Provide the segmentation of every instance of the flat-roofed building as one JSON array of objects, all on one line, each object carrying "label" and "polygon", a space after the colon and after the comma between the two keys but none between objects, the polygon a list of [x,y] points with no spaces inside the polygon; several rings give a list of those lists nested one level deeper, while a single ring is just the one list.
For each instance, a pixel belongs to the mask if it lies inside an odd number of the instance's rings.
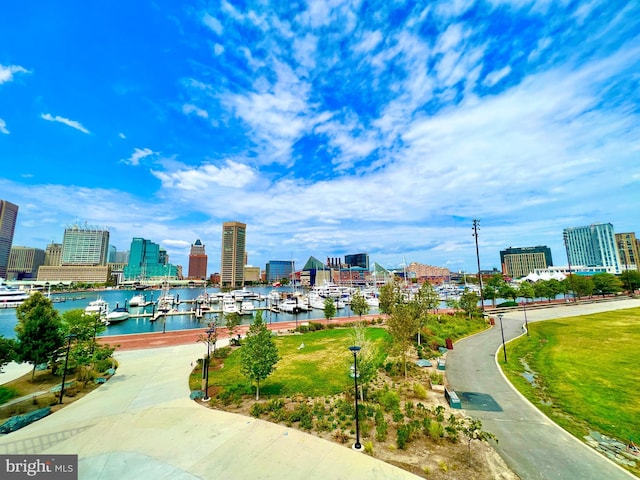
[{"label": "flat-roofed building", "polygon": [[45,251],[45,257],[44,266],[60,266],[62,263],[62,243],[53,243],[48,244]]},{"label": "flat-roofed building", "polygon": [[109,235],[109,231],[102,228],[85,226],[73,225],[65,229],[62,247],[62,260],[61,264],[64,266],[98,266],[96,265],[106,266],[108,262]]},{"label": "flat-roofed building", "polygon": [[30,279],[37,279],[38,268],[44,264],[45,254],[45,250],[30,247],[18,246],[13,246],[10,253],[7,271],[7,279],[15,280]]},{"label": "flat-roofed building", "polygon": [[110,266],[41,266],[38,270],[38,274],[37,281],[60,282],[68,281],[82,283],[107,283],[110,279]]},{"label": "flat-roofed building", "polygon": [[563,232],[564,240],[567,251],[568,259],[570,265],[592,267],[609,267],[614,273],[620,273],[620,259],[618,247],[616,243],[614,229],[612,223],[598,223],[587,226],[566,228]]},{"label": "flat-roofed building", "polygon": [[283,278],[290,279],[291,275],[294,271],[294,262],[289,260],[284,261],[278,260],[270,260],[266,265],[266,281],[270,283],[277,282],[281,281]]},{"label": "flat-roofed building", "polygon": [[537,270],[543,270],[553,265],[552,257],[550,249],[546,246],[537,246],[533,247],[510,247],[504,250],[500,251],[500,257],[502,268],[502,273],[507,276],[516,279],[524,277]]},{"label": "flat-roofed building", "polygon": [[244,269],[246,254],[246,224],[235,221],[223,223],[222,231],[221,264],[221,270],[220,274],[222,287],[236,287],[243,286],[244,282]]},{"label": "flat-roofed building", "polygon": [[619,233],[614,235],[618,246],[621,264],[621,268],[625,270],[639,270],[638,266],[640,261],[640,244],[637,239],[635,233]]},{"label": "flat-roofed building", "polygon": [[7,278],[7,271],[10,253],[11,251],[19,207],[12,203],[4,200],[0,200],[0,278],[5,279]]}]

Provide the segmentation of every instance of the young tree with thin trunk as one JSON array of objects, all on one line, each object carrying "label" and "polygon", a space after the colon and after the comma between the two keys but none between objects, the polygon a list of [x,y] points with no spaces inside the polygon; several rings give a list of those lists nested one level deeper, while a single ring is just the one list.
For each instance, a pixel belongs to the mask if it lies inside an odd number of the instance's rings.
[{"label": "young tree with thin trunk", "polygon": [[402,358],[405,379],[407,375],[407,365],[406,358],[413,343],[413,338],[417,333],[420,326],[419,321],[415,314],[415,308],[407,304],[398,304],[395,308],[386,321],[388,331],[392,338],[392,351]]},{"label": "young tree with thin trunk", "polygon": [[262,317],[262,311],[257,311],[253,322],[250,327],[240,352],[242,373],[252,382],[256,383],[256,400],[259,400],[260,382],[264,380],[275,370],[275,366],[280,358],[278,354],[277,347],[270,332],[264,323]]},{"label": "young tree with thin trunk", "polygon": [[324,315],[328,322],[329,321],[336,316],[337,310],[334,298],[330,297],[327,297],[324,302]]},{"label": "young tree with thin trunk", "polygon": [[350,307],[353,312],[360,317],[362,317],[362,315],[366,315],[369,311],[369,306],[364,297],[359,291],[356,291],[351,298],[351,302]]},{"label": "young tree with thin trunk", "polygon": [[32,376],[31,380],[34,380],[36,366],[48,362],[53,359],[64,343],[61,322],[58,313],[54,308],[51,301],[40,293],[36,292],[16,308],[16,315],[18,319],[18,323],[15,328],[17,335],[17,346],[16,351],[18,359],[33,365]]}]

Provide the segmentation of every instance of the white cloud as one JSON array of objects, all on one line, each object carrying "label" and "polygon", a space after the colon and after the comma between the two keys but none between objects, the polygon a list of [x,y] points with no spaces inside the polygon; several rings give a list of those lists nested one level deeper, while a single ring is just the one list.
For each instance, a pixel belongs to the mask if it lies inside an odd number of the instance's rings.
[{"label": "white cloud", "polygon": [[87,129],[80,123],[76,121],[72,120],[59,116],[53,116],[48,113],[44,114],[41,114],[41,118],[47,120],[47,121],[58,122],[66,125],[87,134],[91,132]]},{"label": "white cloud", "polygon": [[19,73],[31,73],[23,67],[15,65],[11,65],[5,66],[0,63],[0,84],[11,81],[13,80],[14,74]]},{"label": "white cloud", "polygon": [[151,155],[157,154],[157,153],[148,148],[141,149],[137,148],[134,148],[134,151],[130,157],[126,159],[121,160],[121,162],[134,166],[138,166],[140,164],[140,160]]},{"label": "white cloud", "polygon": [[192,104],[184,104],[182,108],[183,113],[187,115],[194,114],[199,117],[201,118],[205,118],[205,120],[209,116],[207,111],[196,106]]},{"label": "white cloud", "polygon": [[217,56],[221,55],[224,51],[224,46],[220,44],[216,43],[214,46],[214,54]]},{"label": "white cloud", "polygon": [[227,160],[224,166],[220,167],[210,164],[205,164],[196,168],[192,168],[185,166],[180,167],[172,171],[168,172],[157,170],[152,170],[152,174],[161,180],[164,188],[169,188],[176,189],[180,191],[188,191],[201,193],[209,189],[214,186],[227,187],[237,189],[244,188],[256,180],[256,172],[246,165],[231,160]]},{"label": "white cloud", "polygon": [[8,134],[10,133],[8,129],[6,127],[6,122],[2,119],[0,119],[0,133],[4,134]]},{"label": "white cloud", "polygon": [[212,16],[207,13],[205,13],[202,19],[203,23],[208,27],[214,32],[219,35],[221,35],[223,31],[223,27],[219,20]]},{"label": "white cloud", "polygon": [[118,134],[118,135],[121,139],[125,139],[127,138],[125,134],[121,132],[121,133]]},{"label": "white cloud", "polygon": [[511,67],[508,65],[499,70],[495,70],[488,74],[485,78],[483,82],[486,86],[492,87],[494,86],[511,73]]}]

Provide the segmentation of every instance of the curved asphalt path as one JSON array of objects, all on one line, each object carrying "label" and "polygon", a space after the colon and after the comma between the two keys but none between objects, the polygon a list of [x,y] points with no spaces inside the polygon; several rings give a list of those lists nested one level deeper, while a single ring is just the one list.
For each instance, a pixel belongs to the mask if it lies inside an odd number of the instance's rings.
[{"label": "curved asphalt path", "polygon": [[[496,355],[503,355],[500,324],[497,318],[495,328],[456,343],[453,350],[447,353],[446,376],[450,386],[462,397],[462,407],[468,415],[482,420],[483,429],[496,435],[499,441],[495,448],[509,466],[523,479],[612,480],[625,480],[637,478],[624,470],[556,425],[516,391],[502,374],[496,363]],[[565,305],[547,309],[527,310],[528,322],[532,322],[640,306],[640,300],[620,300],[604,303],[577,305]],[[522,311],[506,313],[503,319],[504,336],[507,342],[523,333],[524,316]],[[464,404],[467,396],[478,400],[477,405]]]},{"label": "curved asphalt path", "polygon": [[173,345],[147,349],[116,352],[119,367],[116,374],[104,385],[52,415],[8,435],[0,435],[0,454],[77,454],[79,458],[79,479],[100,480],[152,479],[157,480],[226,479],[384,480],[388,479],[409,480],[419,478],[410,473],[351,449],[284,426],[256,419],[206,408],[189,399],[188,377],[194,361],[204,354],[203,344]]}]

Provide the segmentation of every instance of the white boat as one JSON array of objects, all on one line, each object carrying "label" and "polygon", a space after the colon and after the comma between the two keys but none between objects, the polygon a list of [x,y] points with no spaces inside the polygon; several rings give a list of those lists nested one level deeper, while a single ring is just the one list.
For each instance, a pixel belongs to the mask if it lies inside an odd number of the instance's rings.
[{"label": "white boat", "polygon": [[223,314],[240,313],[240,312],[235,301],[232,297],[228,297],[226,296],[223,298],[222,309]]},{"label": "white boat", "polygon": [[99,296],[96,300],[90,301],[88,305],[85,309],[84,312],[88,314],[97,314],[101,316],[106,316],[108,312],[109,306],[105,300],[100,297]]},{"label": "white boat", "polygon": [[282,311],[288,313],[298,313],[300,310],[298,303],[295,299],[290,298],[284,300],[278,304],[278,308]]},{"label": "white boat", "polygon": [[31,296],[28,293],[18,289],[7,287],[4,285],[0,285],[0,308],[15,308],[21,304]]},{"label": "white boat", "polygon": [[116,307],[113,311],[109,312],[106,316],[106,320],[110,323],[114,323],[123,321],[129,319],[129,314],[128,310],[124,307]]},{"label": "white boat", "polygon": [[251,315],[256,311],[255,306],[252,301],[248,300],[244,300],[241,304],[240,310],[240,314],[245,315]]},{"label": "white boat", "polygon": [[137,294],[139,295],[134,295],[129,301],[129,306],[132,307],[136,307],[145,306],[147,302],[145,296],[141,294]]},{"label": "white boat", "polygon": [[368,306],[372,308],[379,308],[379,299],[376,297],[372,296],[368,296],[364,298]]}]

